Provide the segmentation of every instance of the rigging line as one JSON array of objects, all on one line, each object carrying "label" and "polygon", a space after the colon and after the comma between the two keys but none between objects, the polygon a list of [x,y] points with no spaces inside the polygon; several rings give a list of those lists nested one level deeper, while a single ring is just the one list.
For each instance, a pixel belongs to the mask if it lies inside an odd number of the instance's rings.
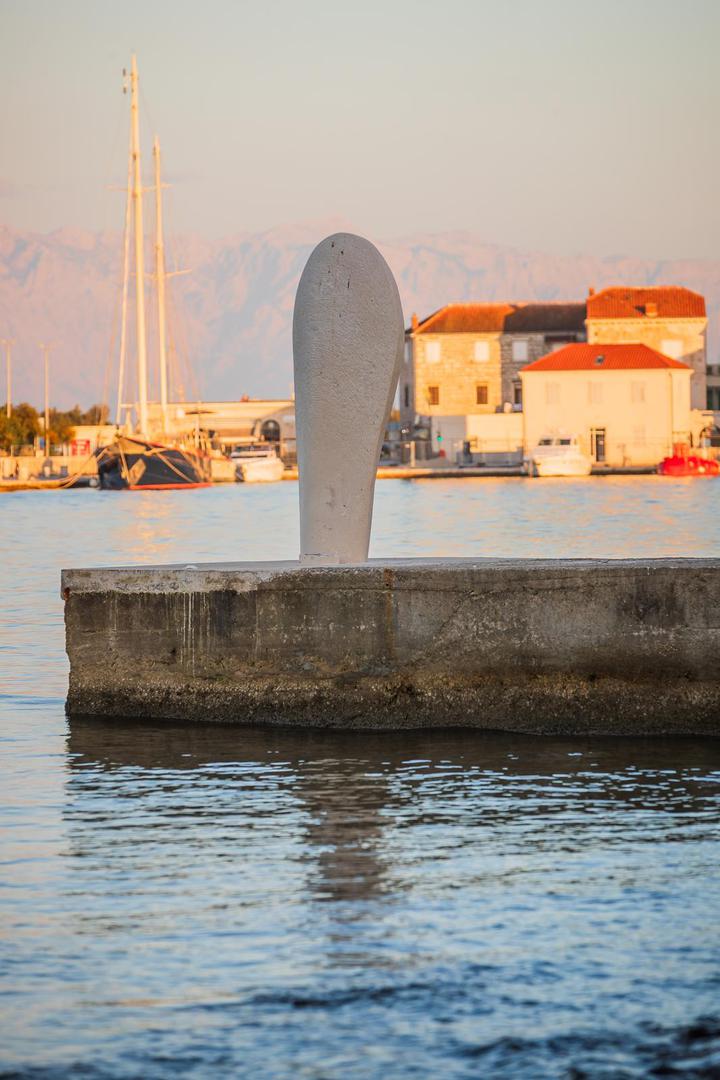
[{"label": "rigging line", "polygon": [[110,143],[106,161],[103,169],[101,175],[105,177],[106,186],[110,188],[112,179],[116,174],[116,170],[113,164],[114,159],[115,160],[120,139],[121,130],[126,122],[124,110],[118,110],[118,112]]},{"label": "rigging line", "polygon": [[101,397],[98,403],[102,406],[109,406],[109,389],[111,374],[113,363],[113,357],[117,335],[117,327],[120,320],[120,313],[121,295],[116,293],[113,316],[111,321],[111,325],[101,390]]},{"label": "rigging line", "polygon": [[[117,155],[117,150],[120,140],[120,132],[125,119],[119,110],[108,151],[105,165],[101,172],[101,176],[105,181],[105,187],[109,189],[116,172],[113,163]],[[100,399],[99,404],[104,405],[109,404],[109,387],[111,375],[112,355],[114,348],[113,334],[115,330],[111,330],[110,344],[103,374],[102,384],[98,386],[100,393]],[[104,200],[103,233],[110,232],[109,223],[109,212],[108,201]],[[117,311],[115,317],[111,326],[115,326]]]},{"label": "rigging line", "polygon": [[131,189],[132,181],[132,163],[130,146],[128,156],[127,183],[124,234],[122,280],[121,288],[120,347],[118,365],[118,383],[116,417],[116,425],[120,424],[125,385],[125,367],[127,348],[127,310],[129,283],[130,234],[132,203]]},{"label": "rigging line", "polygon": [[[159,448],[155,448],[146,456],[156,456],[168,467],[184,480],[192,482],[190,477],[177,468],[165,455],[164,451]],[[183,450],[182,453],[186,454],[189,452]],[[189,466],[192,467],[191,463],[188,462]]]},{"label": "rigging line", "polygon": [[129,477],[129,472],[126,460],[122,447],[118,442],[118,451],[120,455],[122,467],[121,470],[121,476],[124,473],[129,485],[130,482]]},{"label": "rigging line", "polygon": [[173,315],[173,320],[178,332],[176,336],[176,348],[178,343],[177,338],[181,338],[180,349],[177,349],[178,363],[181,367],[186,380],[190,385],[192,391],[191,400],[197,400],[202,398],[194,366],[190,360],[190,336],[188,332],[188,324],[183,310],[176,305],[174,297],[170,298]]},{"label": "rigging line", "polygon": [[157,133],[158,129],[154,122],[154,117],[147,98],[144,92],[144,86],[143,82],[139,77],[138,82],[138,94],[141,113],[141,119],[146,120],[146,125],[145,130]]},{"label": "rigging line", "polygon": [[81,478],[84,474],[84,470],[87,464],[94,458],[99,462],[108,451],[107,446],[99,451],[93,451],[82,463],[77,472],[66,480],[62,481],[59,486],[62,488],[69,488]]},{"label": "rigging line", "polygon": [[[167,332],[170,345],[169,354],[170,363],[173,370],[174,381],[178,384],[180,401],[185,399],[184,384],[190,382],[195,400],[200,396],[196,373],[190,358],[191,335],[188,328],[189,324],[184,306],[178,300],[176,291],[168,287],[166,296],[169,313]],[[164,202],[165,230],[165,250],[172,255],[176,273],[178,266],[178,248],[176,244],[177,234],[174,230],[173,225],[175,218],[175,207],[172,195],[172,185],[168,185],[170,196]],[[188,261],[183,253],[182,262]],[[179,273],[188,273],[184,270]]]},{"label": "rigging line", "polygon": [[[144,452],[143,456],[147,457],[156,456],[168,467],[174,472],[186,483],[192,483],[193,481],[189,475],[179,470],[166,456],[162,448],[153,448]],[[129,473],[124,453],[121,447],[118,448],[122,461],[124,475],[130,484]],[[186,455],[189,451],[181,451]],[[187,463],[192,467],[190,462]]]}]

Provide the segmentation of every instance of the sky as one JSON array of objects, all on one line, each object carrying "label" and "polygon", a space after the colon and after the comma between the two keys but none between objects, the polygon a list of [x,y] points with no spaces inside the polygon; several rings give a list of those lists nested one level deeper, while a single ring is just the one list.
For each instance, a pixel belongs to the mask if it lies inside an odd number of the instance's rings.
[{"label": "sky", "polygon": [[138,54],[146,166],[153,132],[159,133],[171,189],[172,229],[219,238],[337,216],[374,239],[461,230],[478,234],[487,242],[558,254],[627,254],[658,257],[715,257],[720,247],[720,137],[718,133],[720,18],[719,0],[445,0],[39,0],[0,0],[0,63],[4,81],[0,102],[0,223],[41,233],[59,228],[120,229],[123,197],[111,187],[125,182],[129,99],[122,94],[122,69]]}]

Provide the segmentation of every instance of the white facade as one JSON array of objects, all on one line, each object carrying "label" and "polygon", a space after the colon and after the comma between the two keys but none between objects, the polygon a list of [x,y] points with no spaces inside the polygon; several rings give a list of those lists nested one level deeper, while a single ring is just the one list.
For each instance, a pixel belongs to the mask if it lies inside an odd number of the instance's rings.
[{"label": "white facade", "polygon": [[597,462],[615,466],[656,464],[672,451],[672,443],[689,441],[691,429],[690,395],[692,371],[688,368],[658,368],[640,369],[631,368],[618,370],[527,370],[521,373],[523,387],[524,447],[526,454],[544,437],[555,435],[578,435],[582,449]]}]

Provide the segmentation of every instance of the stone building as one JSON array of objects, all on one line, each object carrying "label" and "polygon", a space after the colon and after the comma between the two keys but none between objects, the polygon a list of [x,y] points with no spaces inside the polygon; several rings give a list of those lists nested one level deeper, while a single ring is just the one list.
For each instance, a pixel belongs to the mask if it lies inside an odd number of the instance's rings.
[{"label": "stone building", "polygon": [[[295,404],[293,399],[259,399],[249,398],[244,400],[219,402],[168,402],[169,421],[167,435],[175,438],[190,437],[197,429],[208,435],[217,446],[225,450],[260,441],[277,443],[284,460],[293,460],[295,453]],[[151,434],[161,434],[163,426],[163,419],[159,403],[149,402],[148,407],[149,429]]]},{"label": "stone building", "polygon": [[715,420],[716,424],[720,423],[720,364],[709,364],[707,367],[707,408],[715,413]]},{"label": "stone building", "polygon": [[438,450],[438,434],[444,442],[466,438],[469,431],[466,418],[522,409],[520,371],[526,364],[565,344],[585,340],[585,304],[560,302],[533,303],[479,303],[449,304],[420,322],[415,315],[406,339],[406,354],[400,381],[400,416],[403,427],[409,432],[427,432],[434,450]]},{"label": "stone building", "polygon": [[523,389],[524,450],[527,455],[545,436],[577,435],[582,448],[596,463],[611,466],[654,465],[671,453],[673,442],[690,442],[692,423],[690,398],[693,370],[683,362],[670,358],[643,344],[587,344],[569,345],[526,366],[521,374]]},{"label": "stone building", "polygon": [[681,361],[692,369],[691,392],[692,409],[702,409],[715,407],[708,399],[706,341],[707,321],[704,297],[686,288],[664,286],[643,288],[613,287],[596,292],[591,289],[587,301],[587,339],[589,343],[642,343],[670,358]]}]

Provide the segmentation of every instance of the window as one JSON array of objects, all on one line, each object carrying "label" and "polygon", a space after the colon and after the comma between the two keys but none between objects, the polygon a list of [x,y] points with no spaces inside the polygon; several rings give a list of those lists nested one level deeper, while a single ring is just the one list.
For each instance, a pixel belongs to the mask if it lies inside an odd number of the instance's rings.
[{"label": "window", "polygon": [[633,404],[640,404],[645,402],[645,382],[632,382],[631,387],[631,400]]},{"label": "window", "polygon": [[600,383],[591,381],[587,385],[587,399],[589,404],[602,404],[602,386]]},{"label": "window", "polygon": [[279,423],[274,419],[269,419],[264,422],[261,427],[261,436],[266,441],[279,443],[281,434]]},{"label": "window", "polygon": [[528,343],[526,339],[519,339],[512,342],[512,357],[514,361],[525,362],[528,360]]},{"label": "window", "polygon": [[404,387],[404,404],[405,408],[408,408],[410,404],[410,388],[407,383]]},{"label": "window", "polygon": [[480,384],[476,386],[476,404],[481,405],[488,405],[488,384]]},{"label": "window", "polygon": [[439,405],[439,386],[428,386],[428,401],[429,405],[434,406]]},{"label": "window", "polygon": [[428,363],[436,363],[440,361],[441,357],[441,343],[438,341],[428,341],[425,346],[425,358]]},{"label": "window", "polygon": [[517,406],[522,406],[522,383],[513,383],[513,404]]},{"label": "window", "polygon": [[666,356],[675,359],[679,359],[683,352],[683,344],[681,340],[677,339],[665,339],[662,342],[660,351]]},{"label": "window", "polygon": [[545,400],[547,405],[554,405],[559,403],[560,399],[560,384],[555,382],[545,384]]},{"label": "window", "polygon": [[485,340],[481,340],[474,343],[474,360],[480,362],[485,362],[489,360],[490,356],[490,349],[489,342]]}]

